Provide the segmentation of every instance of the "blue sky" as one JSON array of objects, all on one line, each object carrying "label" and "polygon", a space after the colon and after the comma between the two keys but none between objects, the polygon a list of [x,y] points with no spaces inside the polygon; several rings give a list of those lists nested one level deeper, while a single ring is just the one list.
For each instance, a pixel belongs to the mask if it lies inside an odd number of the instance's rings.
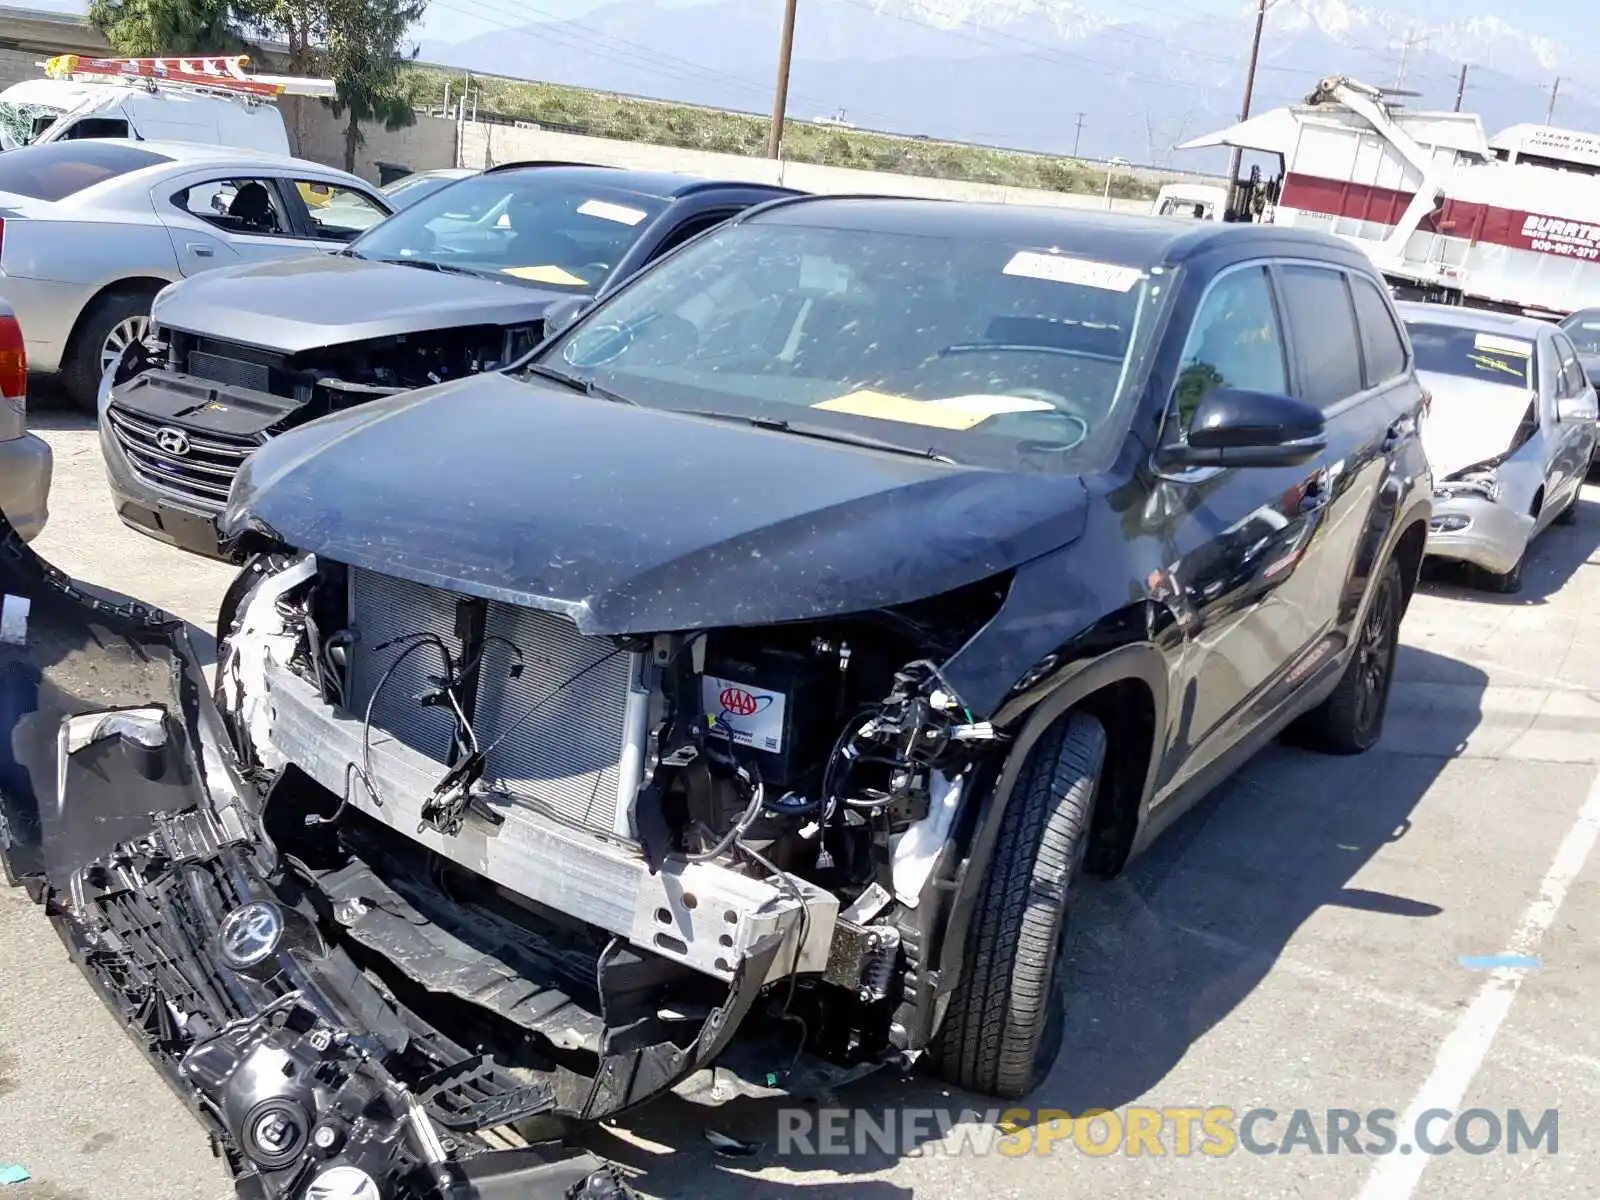
[{"label": "blue sky", "polygon": [[[1600,6],[1580,0],[1519,0],[1514,7],[1508,0],[1345,0],[1353,5],[1410,14],[1420,21],[1440,22],[1477,15],[1495,16],[1529,32],[1558,37],[1600,40]],[[512,9],[522,14],[526,24],[548,19],[575,19],[614,0],[496,0],[483,20],[471,15],[475,0],[442,0],[432,5],[414,36],[427,40],[458,41],[512,24],[506,15]],[[1163,0],[1170,8],[1222,12],[1246,7],[1249,0]],[[88,0],[11,0],[22,5],[65,11],[86,12]],[[1076,0],[1082,7],[1115,9],[1117,0]],[[688,7],[711,0],[654,0],[664,7]],[[775,22],[779,11],[779,0],[745,0],[772,8]]]}]

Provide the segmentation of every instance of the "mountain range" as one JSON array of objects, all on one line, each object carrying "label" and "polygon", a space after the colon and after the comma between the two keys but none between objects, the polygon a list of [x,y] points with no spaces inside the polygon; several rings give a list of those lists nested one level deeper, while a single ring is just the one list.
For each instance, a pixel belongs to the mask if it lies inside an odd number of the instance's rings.
[{"label": "mountain range", "polygon": [[[1217,152],[1174,152],[1177,144],[1237,120],[1256,6],[1211,11],[1176,0],[1101,0],[1104,10],[1071,0],[802,0],[795,38],[789,116],[802,119],[838,116],[861,128],[1202,170],[1221,166]],[[1558,77],[1554,124],[1600,131],[1600,92],[1589,91],[1576,67],[1591,57],[1580,43],[1537,36],[1493,16],[1459,16],[1432,22],[1334,0],[1272,0],[1266,19],[1252,112],[1301,100],[1321,76],[1338,74],[1419,93],[1405,102],[1419,108],[1452,108],[1463,63],[1469,66],[1463,110],[1479,112],[1489,133],[1514,123],[1544,121]],[[717,0],[696,4],[617,0],[573,20],[525,19],[540,10],[502,0],[480,0],[473,11],[494,30],[459,42],[425,41],[419,51],[423,61],[478,71],[761,113],[769,112],[783,0]]]}]

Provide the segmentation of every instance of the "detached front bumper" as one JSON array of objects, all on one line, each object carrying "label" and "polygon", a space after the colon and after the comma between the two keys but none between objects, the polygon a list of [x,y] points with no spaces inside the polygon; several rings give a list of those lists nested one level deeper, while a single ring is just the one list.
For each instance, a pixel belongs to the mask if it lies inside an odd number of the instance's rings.
[{"label": "detached front bumper", "polygon": [[1498,575],[1511,571],[1524,554],[1534,528],[1534,518],[1484,496],[1466,493],[1450,496],[1436,495],[1426,545],[1426,555],[1469,563]]},{"label": "detached front bumper", "polygon": [[[38,558],[0,516],[0,583],[7,615],[7,639],[0,643],[0,700],[11,753],[0,765],[0,862],[43,908],[82,970],[176,1091],[188,1101],[230,1166],[241,1200],[343,1197],[369,1200],[548,1200],[631,1195],[610,1167],[588,1154],[481,1137],[525,1116],[571,1108],[574,1091],[592,1113],[627,1101],[643,1068],[629,1053],[605,1047],[597,1077],[554,1086],[470,1052],[407,1008],[329,935],[337,902],[363,912],[384,889],[352,868],[325,872],[280,860],[263,826],[259,800],[237,773],[202,673],[189,651],[181,622],[139,605],[114,606],[92,598]],[[698,1045],[670,1066],[688,1069],[700,1060]]]}]

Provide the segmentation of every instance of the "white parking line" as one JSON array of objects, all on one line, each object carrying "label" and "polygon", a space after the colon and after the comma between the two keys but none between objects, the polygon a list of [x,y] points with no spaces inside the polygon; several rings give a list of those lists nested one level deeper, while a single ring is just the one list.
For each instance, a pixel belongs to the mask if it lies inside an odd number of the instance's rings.
[{"label": "white parking line", "polygon": [[[1414,1129],[1422,1114],[1433,1109],[1456,1112],[1485,1059],[1530,968],[1502,966],[1494,969],[1439,1049],[1433,1070],[1398,1123],[1399,1130]],[[1581,872],[1600,834],[1600,775],[1596,775],[1574,825],[1567,832],[1535,896],[1503,951],[1508,956],[1533,956],[1559,912],[1572,885]],[[1431,1155],[1391,1154],[1378,1159],[1357,1200],[1408,1200],[1414,1193]]]}]

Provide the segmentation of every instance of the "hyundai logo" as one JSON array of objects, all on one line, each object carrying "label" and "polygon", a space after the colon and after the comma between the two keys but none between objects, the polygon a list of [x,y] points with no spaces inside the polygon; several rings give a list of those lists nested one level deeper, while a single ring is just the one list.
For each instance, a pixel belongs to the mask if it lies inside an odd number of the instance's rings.
[{"label": "hyundai logo", "polygon": [[225,964],[237,971],[258,965],[276,950],[284,933],[284,918],[273,904],[262,902],[250,902],[233,911],[223,920],[218,935],[219,953]]},{"label": "hyundai logo", "polygon": [[187,436],[182,430],[172,427],[162,427],[156,431],[155,438],[156,445],[166,453],[176,456],[185,456],[190,453],[191,445]]}]

